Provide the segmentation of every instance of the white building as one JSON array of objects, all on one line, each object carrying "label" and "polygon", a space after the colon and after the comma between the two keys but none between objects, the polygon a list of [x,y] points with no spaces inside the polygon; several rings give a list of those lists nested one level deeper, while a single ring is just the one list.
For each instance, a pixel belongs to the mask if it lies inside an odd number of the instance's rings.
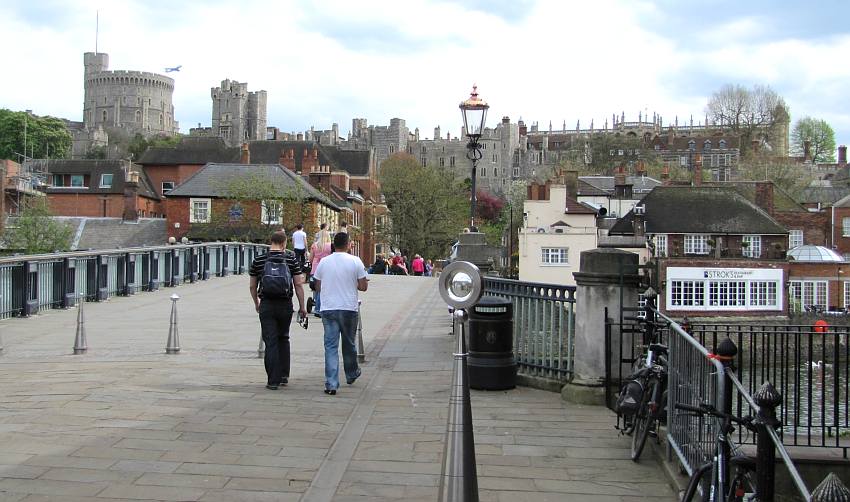
[{"label": "white building", "polygon": [[542,194],[538,192],[524,202],[524,223],[519,233],[519,281],[569,285],[575,285],[573,273],[579,270],[580,262],[580,252],[597,248],[597,211],[588,205],[577,202],[574,197],[578,178],[567,173],[566,184],[546,184]]}]

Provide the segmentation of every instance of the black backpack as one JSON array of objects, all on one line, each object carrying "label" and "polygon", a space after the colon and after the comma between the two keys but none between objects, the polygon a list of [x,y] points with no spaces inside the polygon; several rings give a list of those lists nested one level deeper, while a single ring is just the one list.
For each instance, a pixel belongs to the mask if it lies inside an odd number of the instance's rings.
[{"label": "black backpack", "polygon": [[292,284],[292,276],[284,254],[277,256],[268,255],[264,268],[263,275],[260,281],[259,293],[263,298],[282,299],[287,299],[291,298],[293,293]]}]

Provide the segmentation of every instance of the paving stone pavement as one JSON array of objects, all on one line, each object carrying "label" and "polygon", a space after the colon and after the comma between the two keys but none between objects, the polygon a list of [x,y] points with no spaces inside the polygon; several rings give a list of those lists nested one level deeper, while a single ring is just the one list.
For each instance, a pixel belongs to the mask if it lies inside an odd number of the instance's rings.
[{"label": "paving stone pavement", "polygon": [[[256,357],[260,327],[247,292],[248,276],[232,276],[85,306],[88,354],[73,356],[76,311],[50,311],[29,319],[11,319],[0,322],[4,350],[0,357],[0,502],[144,500],[173,501],[434,501],[437,497],[451,370],[450,319],[431,278],[373,276],[369,291],[363,294],[363,322],[367,356],[362,378],[333,397],[323,395],[323,356],[321,322],[311,316],[309,330],[292,326],[292,369],[289,385],[278,391],[266,391],[262,361]],[[673,500],[673,493],[657,464],[648,460],[636,464],[628,460],[628,439],[615,434],[612,414],[604,408],[570,405],[551,392],[522,388],[505,392],[471,392],[481,501],[590,501]],[[168,295],[178,293],[179,328],[183,351],[177,355],[164,354],[171,302]]]}]

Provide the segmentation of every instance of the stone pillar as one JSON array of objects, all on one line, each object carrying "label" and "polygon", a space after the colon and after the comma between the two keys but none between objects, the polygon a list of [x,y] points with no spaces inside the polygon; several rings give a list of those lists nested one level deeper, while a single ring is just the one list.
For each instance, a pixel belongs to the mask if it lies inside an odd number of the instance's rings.
[{"label": "stone pillar", "polygon": [[[609,318],[619,319],[621,304],[625,306],[637,306],[638,294],[638,270],[639,256],[634,253],[608,248],[581,252],[580,271],[573,274],[576,280],[576,310],[574,342],[574,379],[562,389],[562,398],[568,401],[585,404],[604,405],[605,357],[605,322],[604,313],[607,306]],[[616,347],[619,341],[620,332],[612,332],[612,347]]]}]

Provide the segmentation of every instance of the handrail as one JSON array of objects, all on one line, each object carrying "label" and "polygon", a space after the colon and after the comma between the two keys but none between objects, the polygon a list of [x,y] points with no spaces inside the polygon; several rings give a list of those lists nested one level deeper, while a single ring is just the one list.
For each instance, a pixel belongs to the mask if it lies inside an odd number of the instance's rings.
[{"label": "handrail", "polygon": [[[773,427],[767,427],[767,431],[775,447],[779,452],[791,477],[800,493],[807,502],[811,499],[811,494],[806,486],[777,433]],[[758,406],[743,385],[738,379],[734,371],[729,371],[727,374],[739,393],[747,402],[750,407],[759,414],[762,408]]]},{"label": "handrail", "polygon": [[34,261],[70,257],[82,257],[94,255],[113,255],[176,249],[188,249],[206,246],[235,245],[246,245],[264,247],[268,245],[245,242],[214,241],[210,242],[183,244],[177,244],[157,246],[149,246],[125,248],[118,248],[96,249],[26,255],[22,254],[18,255],[0,257],[0,264],[17,263],[23,261]]}]

